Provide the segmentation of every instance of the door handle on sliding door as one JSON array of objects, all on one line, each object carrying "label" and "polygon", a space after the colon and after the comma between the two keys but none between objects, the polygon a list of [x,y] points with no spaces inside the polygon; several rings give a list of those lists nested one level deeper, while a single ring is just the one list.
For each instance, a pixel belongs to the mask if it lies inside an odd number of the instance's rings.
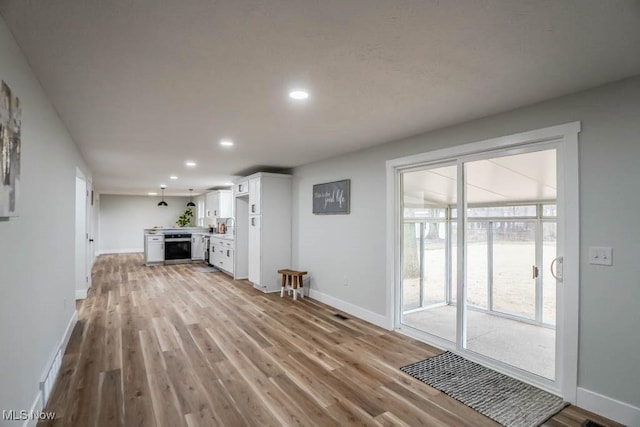
[{"label": "door handle on sliding door", "polygon": [[533,265],[532,268],[532,279],[536,279],[539,275],[539,268],[537,266]]},{"label": "door handle on sliding door", "polygon": [[[563,282],[563,257],[556,257],[552,262],[550,268],[551,275],[559,282]],[[554,264],[556,268],[554,272]]]}]

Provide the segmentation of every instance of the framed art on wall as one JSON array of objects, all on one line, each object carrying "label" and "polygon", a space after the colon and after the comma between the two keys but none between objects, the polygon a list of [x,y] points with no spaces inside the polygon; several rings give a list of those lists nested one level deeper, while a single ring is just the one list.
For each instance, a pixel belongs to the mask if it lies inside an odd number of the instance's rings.
[{"label": "framed art on wall", "polygon": [[0,90],[0,217],[4,218],[9,217],[17,216],[17,204],[19,191],[20,177],[21,126],[21,109],[20,100],[13,93],[9,86],[2,80]]},{"label": "framed art on wall", "polygon": [[327,183],[317,184],[313,186],[313,214],[350,214],[350,179],[345,180],[337,181]]}]

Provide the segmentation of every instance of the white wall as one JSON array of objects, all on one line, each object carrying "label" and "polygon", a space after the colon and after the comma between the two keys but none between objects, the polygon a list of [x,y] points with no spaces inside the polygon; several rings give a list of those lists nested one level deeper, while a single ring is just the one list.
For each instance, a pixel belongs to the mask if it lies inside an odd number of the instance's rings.
[{"label": "white wall", "polygon": [[[598,88],[483,119],[394,142],[344,156],[296,168],[294,172],[294,219],[293,228],[294,266],[309,271],[312,277],[311,288],[365,311],[386,317],[385,200],[385,160],[573,121],[582,121],[582,131],[579,136],[580,152],[580,200],[581,250],[579,387],[640,408],[640,318],[637,311],[640,298],[640,264],[638,260],[640,229],[637,218],[640,208],[640,77],[636,77]],[[351,215],[317,216],[312,214],[312,184],[351,178]],[[590,266],[586,260],[589,246],[611,246],[614,250],[614,267]],[[348,276],[348,286],[343,285],[344,275]]]},{"label": "white wall", "polygon": [[141,196],[113,195],[101,194],[100,199],[100,236],[99,241],[100,253],[140,252],[144,250],[143,232],[144,228],[152,228],[156,226],[167,227],[175,227],[178,216],[184,212],[190,197],[165,197],[165,201],[169,203],[167,207],[158,207],[157,203],[161,200],[159,196]]},{"label": "white wall", "polygon": [[[21,185],[19,199],[19,216],[0,223],[0,409],[30,410],[39,393],[39,383],[62,339],[75,311],[75,179],[77,166],[90,175],[76,147],[36,79],[2,19],[0,19],[0,78],[9,84],[22,103]],[[22,422],[3,422],[7,425],[22,425]]]}]

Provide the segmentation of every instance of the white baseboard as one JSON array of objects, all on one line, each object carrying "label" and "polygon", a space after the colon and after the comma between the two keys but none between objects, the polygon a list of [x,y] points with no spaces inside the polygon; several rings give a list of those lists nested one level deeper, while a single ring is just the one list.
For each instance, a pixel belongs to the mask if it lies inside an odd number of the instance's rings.
[{"label": "white baseboard", "polygon": [[309,289],[309,297],[331,306],[375,325],[388,330],[392,330],[389,320],[386,316],[378,314],[348,302],[336,298],[313,289]]},{"label": "white baseboard", "polygon": [[144,248],[125,248],[123,249],[110,249],[102,250],[98,251],[98,255],[110,254],[114,254],[135,253],[140,253],[144,252]]},{"label": "white baseboard", "polygon": [[87,298],[88,290],[86,289],[82,289],[84,290],[76,290],[75,292],[75,296],[76,300],[80,300],[85,299]]},{"label": "white baseboard", "polygon": [[[62,338],[58,345],[54,348],[53,355],[46,363],[41,378],[45,377],[51,365],[53,357],[58,353],[58,349],[63,355],[65,351],[71,336],[78,319],[78,313],[75,309],[67,325],[66,329]],[[30,409],[30,414],[36,414],[44,409],[45,402],[43,402],[43,394],[40,388]],[[33,417],[32,417],[24,422],[23,427],[34,427],[37,425],[38,419]]]},{"label": "white baseboard", "polygon": [[69,321],[62,341],[60,347],[62,350],[62,354],[64,354],[64,350],[65,351],[72,334],[73,331],[77,323],[78,319],[78,313],[75,309],[74,312],[70,320]]},{"label": "white baseboard", "polygon": [[640,427],[640,408],[631,405],[611,398],[580,387],[577,389],[577,406],[598,414],[625,425],[632,427]]},{"label": "white baseboard", "polygon": [[[29,414],[35,414],[43,410],[42,401],[42,394],[43,393],[39,392],[36,397],[32,406],[31,406]],[[39,420],[35,418],[35,417],[32,417],[24,422],[23,427],[36,427]]]}]

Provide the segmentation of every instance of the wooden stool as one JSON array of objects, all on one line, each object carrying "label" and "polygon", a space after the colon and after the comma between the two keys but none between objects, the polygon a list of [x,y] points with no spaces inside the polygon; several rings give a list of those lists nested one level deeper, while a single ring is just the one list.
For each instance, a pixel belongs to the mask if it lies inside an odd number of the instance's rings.
[{"label": "wooden stool", "polygon": [[293,299],[297,301],[297,295],[299,291],[302,299],[304,298],[303,283],[303,276],[308,273],[305,271],[299,271],[287,269],[281,269],[277,272],[282,275],[281,296],[282,298],[284,295],[285,287],[287,287],[287,283],[288,281],[289,293],[293,288]]}]

